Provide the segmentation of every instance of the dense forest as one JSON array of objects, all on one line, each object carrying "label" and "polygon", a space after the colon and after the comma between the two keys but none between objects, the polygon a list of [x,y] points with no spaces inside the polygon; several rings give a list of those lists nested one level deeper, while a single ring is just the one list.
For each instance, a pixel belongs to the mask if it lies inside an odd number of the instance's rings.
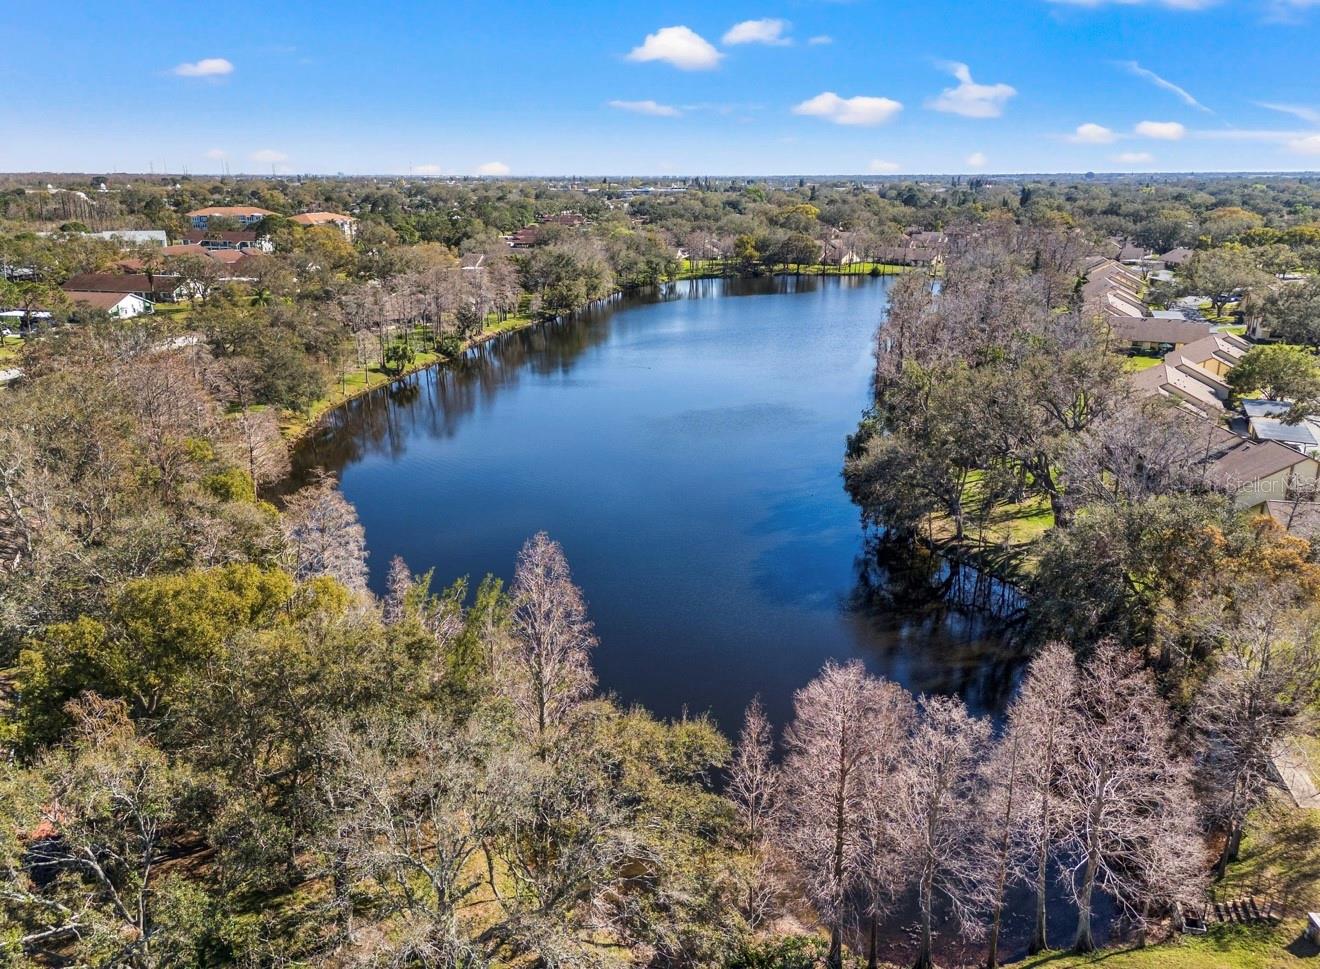
[{"label": "dense forest", "polygon": [[[1030,918],[1029,948],[1093,949],[1100,937],[1159,942],[1204,907],[1207,887],[1238,857],[1251,815],[1270,799],[1277,745],[1310,736],[1320,670],[1315,631],[1320,562],[1313,543],[1237,512],[1224,490],[1185,469],[1198,433],[1183,410],[1124,393],[1123,362],[1079,301],[1081,260],[1118,240],[1194,253],[1170,292],[1233,294],[1294,344],[1320,343],[1320,297],[1314,283],[1278,288],[1280,275],[1320,272],[1320,181],[1293,179],[851,182],[693,180],[680,184],[401,179],[9,178],[0,182],[0,302],[24,316],[0,433],[0,743],[0,963],[15,966],[728,966],[879,965],[879,926],[910,925],[902,959],[919,967],[950,961],[955,939],[974,940],[980,963],[996,966],[1007,919]],[[331,478],[290,485],[288,443],[351,377],[452,358],[482,336],[682,275],[881,270],[886,255],[919,231],[948,234],[938,262],[902,269],[876,342],[875,404],[847,446],[846,482],[868,523],[909,542],[937,515],[958,539],[983,531],[994,507],[1036,501],[1053,519],[1019,578],[1031,604],[1017,640],[1030,660],[1015,698],[1001,719],[976,718],[957,697],[915,696],[854,663],[828,665],[796,694],[792,722],[772,725],[754,703],[733,740],[701,715],[667,722],[609,699],[593,673],[594,625],[562,549],[546,534],[529,535],[512,578],[437,576],[395,559],[383,596],[368,591],[364,529]],[[196,255],[167,259],[85,233],[115,229],[185,230],[184,212],[212,204],[262,206],[272,248],[235,279]],[[196,283],[194,299],[122,320],[62,300],[62,282],[125,260]],[[357,234],[301,226],[286,217],[313,208],[352,214]],[[1047,919],[1047,896],[1067,898],[1068,924]],[[512,249],[503,236],[535,224],[533,243]]]}]

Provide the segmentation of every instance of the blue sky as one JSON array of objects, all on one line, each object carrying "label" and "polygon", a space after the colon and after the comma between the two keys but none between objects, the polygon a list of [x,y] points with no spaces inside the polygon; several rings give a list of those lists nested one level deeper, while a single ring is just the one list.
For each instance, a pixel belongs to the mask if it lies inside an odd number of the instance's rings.
[{"label": "blue sky", "polygon": [[1320,170],[1320,0],[789,0],[742,3],[426,2],[125,3],[110,11],[57,1],[6,0],[0,7],[0,37],[10,54],[0,65],[0,170],[155,170],[461,174],[791,174],[795,173]]}]

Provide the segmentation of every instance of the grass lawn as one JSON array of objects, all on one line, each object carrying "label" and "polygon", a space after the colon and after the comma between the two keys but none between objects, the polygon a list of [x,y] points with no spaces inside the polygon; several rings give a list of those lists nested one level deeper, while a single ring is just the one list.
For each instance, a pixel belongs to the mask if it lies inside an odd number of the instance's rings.
[{"label": "grass lawn", "polygon": [[7,364],[19,360],[24,342],[23,338],[19,336],[8,336],[0,339],[0,364]]},{"label": "grass lawn", "polygon": [[[773,273],[779,275],[825,275],[852,276],[893,275],[905,272],[910,268],[902,265],[873,262],[863,262],[845,266],[829,265],[820,265],[804,266],[799,269],[781,266],[772,268]],[[725,267],[720,260],[704,260],[699,262],[683,259],[678,273],[672,278],[678,280],[709,277],[723,275]]]},{"label": "grass lawn", "polygon": [[[1288,917],[1275,926],[1212,925],[1210,933],[1203,937],[1183,936],[1154,947],[1105,950],[1085,957],[1062,953],[1044,954],[1013,964],[1014,969],[1075,969],[1095,965],[1108,969],[1285,969],[1289,967],[1320,966],[1320,949],[1304,940],[1305,912],[1320,910],[1320,811],[1299,809],[1281,795],[1252,815],[1238,862],[1231,866],[1225,878],[1214,887],[1215,895],[1221,902],[1250,895],[1284,905]],[[1309,741],[1313,765],[1320,750],[1320,742]]]},{"label": "grass lawn", "polygon": [[1143,354],[1133,354],[1126,357],[1123,362],[1123,370],[1126,372],[1137,372],[1151,368],[1161,362],[1163,358],[1159,356]]},{"label": "grass lawn", "polygon": [[[1032,571],[1034,564],[1032,547],[1038,539],[1054,526],[1054,517],[1047,496],[1033,496],[1022,502],[999,502],[988,510],[984,510],[983,474],[973,471],[964,490],[963,500],[967,521],[966,531],[961,547],[980,560],[989,571],[1010,581]],[[937,543],[953,542],[954,524],[945,516],[936,516],[930,524],[930,538]],[[972,524],[983,515],[984,526]]]},{"label": "grass lawn", "polygon": [[[418,351],[412,364],[401,374],[388,373],[378,366],[354,369],[337,376],[330,385],[327,396],[313,403],[305,413],[287,411],[282,414],[281,429],[286,439],[292,441],[311,430],[326,413],[348,400],[442,361],[440,354],[428,351]],[[491,319],[477,338],[469,343],[469,347],[501,334],[531,325],[535,320],[528,315],[516,314],[501,320]]]},{"label": "grass lawn", "polygon": [[1275,927],[1216,926],[1204,937],[1185,936],[1166,944],[1144,948],[1104,950],[1085,957],[1057,952],[1042,954],[1012,965],[1013,969],[1079,969],[1096,965],[1105,969],[1282,969],[1320,964],[1320,950],[1301,939],[1304,919],[1289,919]]}]

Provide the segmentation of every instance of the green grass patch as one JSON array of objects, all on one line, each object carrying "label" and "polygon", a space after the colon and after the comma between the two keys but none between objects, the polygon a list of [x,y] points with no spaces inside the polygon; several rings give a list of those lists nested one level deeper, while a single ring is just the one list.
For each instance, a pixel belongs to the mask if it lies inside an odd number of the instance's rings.
[{"label": "green grass patch", "polygon": [[[832,276],[858,276],[895,275],[908,271],[909,267],[901,265],[877,262],[861,262],[843,266],[826,264],[804,265],[800,267],[779,265],[762,267],[763,271],[775,275]],[[719,260],[707,260],[695,261],[684,259],[678,272],[671,279],[676,280],[719,277],[738,274],[733,265]]]},{"label": "green grass patch", "polygon": [[16,362],[21,359],[24,338],[20,336],[8,336],[0,339],[0,363],[6,364]]},{"label": "green grass patch", "polygon": [[[412,364],[399,373],[387,372],[376,364],[344,371],[332,380],[326,396],[316,401],[304,412],[284,411],[281,418],[281,430],[287,440],[295,441],[311,430],[325,414],[355,397],[384,386],[403,377],[442,362],[446,359],[436,352],[417,350]],[[530,315],[514,314],[501,320],[492,316],[480,334],[464,346],[464,350],[499,335],[529,326],[536,322]]]},{"label": "green grass patch", "polygon": [[1123,362],[1123,371],[1128,372],[1139,372],[1155,366],[1161,362],[1163,358],[1156,355],[1136,353],[1127,356]]},{"label": "green grass patch", "polygon": [[1316,966],[1320,950],[1302,939],[1304,919],[1290,919],[1276,926],[1239,926],[1217,925],[1205,936],[1184,936],[1163,944],[1137,948],[1109,949],[1085,956],[1062,953],[1046,953],[1012,964],[1013,969],[1080,969],[1097,965],[1105,969],[1285,969],[1289,967]]}]

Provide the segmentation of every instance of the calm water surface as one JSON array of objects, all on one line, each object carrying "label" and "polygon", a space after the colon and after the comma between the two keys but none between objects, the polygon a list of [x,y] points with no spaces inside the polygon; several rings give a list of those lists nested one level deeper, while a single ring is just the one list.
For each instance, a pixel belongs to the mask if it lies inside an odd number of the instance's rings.
[{"label": "calm water surface", "polygon": [[827,658],[857,658],[916,691],[959,692],[978,710],[998,709],[1014,679],[1017,659],[978,623],[912,597],[868,561],[859,515],[842,488],[843,443],[867,404],[873,333],[886,310],[888,279],[779,278],[753,281],[691,281],[477,347],[454,368],[427,371],[347,405],[298,458],[338,474],[366,529],[374,587],[381,589],[392,556],[402,555],[416,572],[434,567],[438,583],[488,573],[509,577],[521,542],[541,529],[562,543],[602,640],[594,660],[602,687],[665,716],[709,711],[732,733],[747,702],[759,692],[777,723],[787,719],[793,691],[806,683]]}]

